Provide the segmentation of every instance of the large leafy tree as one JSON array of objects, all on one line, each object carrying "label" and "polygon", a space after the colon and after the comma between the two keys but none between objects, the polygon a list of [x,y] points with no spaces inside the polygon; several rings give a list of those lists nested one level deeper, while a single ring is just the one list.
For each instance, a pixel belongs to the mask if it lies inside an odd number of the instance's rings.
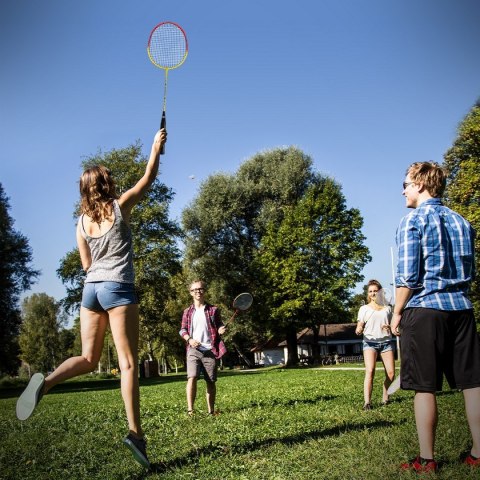
[{"label": "large leafy tree", "polygon": [[[171,285],[170,277],[180,271],[180,252],[176,241],[182,236],[179,226],[168,218],[169,205],[173,198],[173,192],[157,178],[142,201],[134,208],[131,216],[136,284],[140,294],[141,340],[141,355],[153,358],[162,344],[168,341],[163,331],[178,319],[172,319],[167,316],[165,306],[174,291]],[[143,175],[147,160],[141,153],[141,146],[138,142],[126,148],[98,154],[85,160],[82,164],[83,169],[100,164],[105,166],[113,172],[118,192],[121,193],[132,187]],[[78,249],[73,249],[63,258],[57,273],[67,287],[67,295],[63,302],[66,308],[73,312],[79,307],[85,274],[82,269]],[[79,214],[79,204],[75,208],[75,215]]]},{"label": "large leafy tree", "polygon": [[260,153],[245,161],[234,175],[221,173],[210,176],[201,186],[199,194],[183,212],[182,218],[185,235],[185,246],[184,267],[189,278],[201,278],[207,281],[209,300],[221,305],[230,306],[233,298],[242,291],[250,291],[255,299],[253,307],[230,327],[230,350],[246,349],[264,337],[268,330],[264,320],[270,316],[263,297],[262,280],[254,259],[269,222],[279,222],[283,215],[282,207],[296,202],[303,194],[314,175],[312,171],[312,159],[295,147],[276,149]]},{"label": "large leafy tree", "polygon": [[[309,325],[317,335],[320,323],[330,323],[350,317],[348,310],[351,291],[362,278],[361,270],[370,259],[367,248],[363,243],[365,238],[361,232],[363,221],[357,209],[347,209],[345,199],[338,184],[330,178],[317,177],[316,181],[311,185],[296,204],[284,207],[284,216],[279,225],[270,221],[258,252],[257,260],[261,268],[266,287],[271,293],[265,297],[269,304],[276,331],[282,331],[286,335],[289,352],[289,362],[296,363],[297,350],[296,345],[296,334],[299,329]],[[320,352],[314,352],[315,357]]]},{"label": "large leafy tree", "polygon": [[[247,290],[254,294],[255,301],[252,309],[235,324],[230,340],[235,345],[250,346],[264,336],[278,330],[285,332],[284,324],[275,321],[289,309],[281,304],[290,297],[298,299],[307,296],[303,284],[291,285],[295,292],[273,300],[272,279],[261,259],[262,255],[268,250],[271,263],[282,262],[284,257],[275,253],[275,230],[284,223],[284,230],[288,230],[288,222],[294,223],[294,216],[311,207],[316,185],[335,190],[333,181],[329,183],[312,169],[312,159],[295,147],[276,149],[260,153],[243,163],[234,175],[222,174],[212,175],[202,184],[199,195],[183,213],[183,225],[186,236],[185,264],[191,271],[190,275],[205,279],[210,285],[209,295],[218,303],[228,305],[233,297],[240,292]],[[331,299],[335,295],[336,301],[324,302],[323,313],[334,306],[342,304],[349,296],[348,289],[362,278],[354,272],[362,267],[369,254],[362,248],[353,258],[349,277],[345,279],[338,278],[335,291],[331,291]],[[359,232],[361,221],[358,212],[345,210],[343,197],[336,194],[328,208],[334,210],[334,201],[339,199],[343,215],[338,219],[352,222],[350,232],[355,232],[356,240],[360,246],[363,238]],[[317,311],[317,300],[309,302],[304,298],[300,302],[305,314]],[[299,240],[304,232],[304,224],[295,224],[296,234]],[[291,269],[300,272],[301,268],[291,265]],[[328,194],[324,194],[324,201],[328,201]],[[331,240],[325,235],[324,243]],[[326,272],[333,259],[325,267]],[[307,324],[306,316],[301,315]],[[327,218],[333,219],[334,213]],[[339,232],[339,236],[347,232]]]},{"label": "large leafy tree", "polygon": [[451,147],[444,156],[444,166],[448,172],[448,181],[445,196],[446,204],[466,218],[472,225],[477,233],[475,244],[477,278],[472,285],[471,295],[477,319],[480,319],[480,197],[480,99],[465,117],[458,127],[457,137]]},{"label": "large leafy tree", "polygon": [[22,305],[22,313],[23,321],[21,327],[19,338],[19,343],[21,351],[20,357],[32,370],[46,372],[55,368],[62,359],[64,353],[60,335],[61,327],[64,322],[64,318],[60,314],[59,304],[51,297],[43,293],[24,298]]},{"label": "large leafy tree", "polygon": [[0,325],[0,373],[16,374],[19,366],[19,360],[18,337],[21,320],[19,305],[19,297],[22,292],[29,289],[31,285],[39,275],[39,271],[32,268],[32,252],[26,237],[13,228],[14,221],[9,214],[10,205],[1,183],[0,186],[0,310],[1,314]]}]

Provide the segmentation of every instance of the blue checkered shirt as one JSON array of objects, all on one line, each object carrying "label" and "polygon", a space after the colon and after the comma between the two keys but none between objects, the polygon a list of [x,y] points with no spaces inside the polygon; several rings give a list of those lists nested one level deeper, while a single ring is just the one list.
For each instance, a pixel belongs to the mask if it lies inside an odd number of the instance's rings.
[{"label": "blue checkered shirt", "polygon": [[401,220],[396,235],[398,260],[395,281],[397,287],[406,287],[413,290],[413,294],[405,308],[420,307],[441,310],[463,310],[473,308],[467,294],[475,274],[474,265],[474,242],[475,232],[469,223],[462,216],[442,205],[441,200],[437,198],[431,198],[424,202]]}]

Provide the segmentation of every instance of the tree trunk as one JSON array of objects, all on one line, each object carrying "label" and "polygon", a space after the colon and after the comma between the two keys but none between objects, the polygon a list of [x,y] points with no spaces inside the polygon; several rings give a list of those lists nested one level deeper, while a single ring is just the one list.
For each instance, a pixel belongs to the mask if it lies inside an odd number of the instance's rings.
[{"label": "tree trunk", "polygon": [[320,363],[320,355],[319,334],[319,326],[317,325],[313,325],[312,328],[313,334],[312,355],[314,360],[314,364],[317,365]]},{"label": "tree trunk", "polygon": [[287,366],[293,366],[297,365],[299,360],[298,356],[297,339],[297,333],[295,327],[289,327],[286,333],[287,349],[288,353]]}]

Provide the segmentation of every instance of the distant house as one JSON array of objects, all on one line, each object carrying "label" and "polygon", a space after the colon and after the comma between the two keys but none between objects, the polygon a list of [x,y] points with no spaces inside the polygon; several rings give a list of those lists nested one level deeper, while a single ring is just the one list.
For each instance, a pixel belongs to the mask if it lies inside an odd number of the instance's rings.
[{"label": "distant house", "polygon": [[[340,356],[347,356],[362,355],[362,338],[355,334],[356,323],[345,323],[341,324],[322,324],[319,328],[318,344],[320,348],[320,355],[330,355],[337,354]],[[286,339],[271,338],[265,344],[259,345],[252,349],[256,365],[274,365],[285,364],[288,359],[288,353]],[[305,328],[297,334],[297,350],[300,358],[309,358],[313,356],[313,350],[314,336],[312,328]]]}]

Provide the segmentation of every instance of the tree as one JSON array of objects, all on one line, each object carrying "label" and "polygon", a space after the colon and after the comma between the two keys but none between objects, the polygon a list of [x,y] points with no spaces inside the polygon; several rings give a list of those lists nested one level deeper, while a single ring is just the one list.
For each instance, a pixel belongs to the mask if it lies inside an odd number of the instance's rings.
[{"label": "tree", "polygon": [[[190,275],[205,279],[210,285],[209,292],[217,302],[230,306],[232,298],[241,291],[250,291],[255,297],[254,308],[242,316],[242,321],[234,324],[232,342],[247,348],[280,327],[277,321],[266,322],[266,319],[277,320],[280,315],[291,310],[281,306],[280,298],[273,302],[273,290],[267,287],[272,280],[260,258],[266,250],[265,242],[274,242],[275,231],[282,222],[294,222],[295,215],[303,209],[308,210],[308,195],[313,195],[313,186],[320,185],[327,186],[323,178],[312,170],[312,159],[296,148],[291,147],[275,149],[258,154],[242,164],[235,175],[220,174],[212,175],[202,185],[199,195],[183,213],[182,218],[185,235],[185,263],[191,271]],[[368,253],[362,249],[350,264],[349,278],[339,279],[336,290],[332,292],[323,309],[324,316],[335,305],[339,305],[347,299],[352,277],[363,278],[355,273],[364,259],[368,259]],[[336,195],[342,201],[343,217],[349,217],[353,223],[349,232],[354,232],[359,246],[363,238],[359,232],[362,221],[357,211],[346,211],[343,196]],[[282,258],[272,253],[271,263],[282,262]],[[312,297],[311,312],[319,307]],[[270,253],[275,250],[274,245],[269,243]],[[307,292],[297,292],[299,296],[307,296]],[[306,309],[307,302],[305,298],[302,304]],[[301,268],[298,264],[295,271],[300,272]],[[337,294],[336,303],[331,299]],[[302,206],[296,206],[304,199]],[[344,291],[339,287],[344,284]],[[334,187],[330,181],[332,192]],[[326,293],[322,296],[327,299]]]},{"label": "tree", "polygon": [[[284,216],[278,227],[274,222],[270,222],[257,255],[257,260],[261,268],[266,288],[271,292],[270,296],[265,295],[271,309],[272,331],[285,333],[289,352],[288,363],[297,363],[297,349],[296,334],[302,328],[309,325],[317,336],[320,323],[335,323],[351,316],[348,310],[351,289],[363,278],[361,271],[370,258],[367,247],[362,244],[365,238],[361,232],[363,221],[357,209],[347,209],[340,186],[333,179],[318,177],[297,204],[284,207]],[[318,351],[313,354],[318,357]]]},{"label": "tree", "polygon": [[40,273],[31,267],[32,257],[32,251],[25,236],[13,229],[14,222],[9,213],[10,206],[1,183],[0,185],[0,310],[2,317],[0,323],[0,374],[4,373],[13,375],[17,372],[19,365],[18,335],[21,322],[20,311],[18,305],[20,295],[23,291],[28,290]]},{"label": "tree", "polygon": [[477,279],[472,283],[471,296],[477,320],[480,319],[480,279],[479,275],[480,269],[480,206],[480,99],[474,106],[459,125],[457,135],[452,147],[444,154],[444,166],[448,173],[448,180],[444,198],[446,205],[461,214],[470,222],[477,233],[475,243],[476,265]]},{"label": "tree", "polygon": [[[140,330],[141,346],[140,355],[152,358],[156,354],[155,349],[159,348],[157,340],[168,341],[162,335],[162,324],[174,321],[165,317],[165,306],[173,292],[170,281],[170,277],[180,271],[180,252],[176,241],[182,236],[179,226],[168,218],[168,208],[174,193],[157,178],[144,198],[136,206],[131,217],[136,283],[140,298],[140,314],[141,326]],[[141,177],[145,170],[147,159],[141,155],[141,146],[139,142],[126,148],[98,154],[85,160],[82,164],[83,169],[100,163],[114,172],[118,192],[121,193],[132,187]],[[73,249],[62,259],[57,273],[67,287],[67,297],[61,302],[70,311],[75,311],[79,307],[85,274],[82,269],[78,249]],[[75,216],[79,215],[79,203],[75,208]]]},{"label": "tree", "polygon": [[60,307],[54,298],[50,297],[44,293],[41,293],[25,298],[22,304],[22,314],[23,320],[20,331],[19,342],[21,353],[20,358],[26,363],[35,371],[47,372],[54,369],[61,359],[63,354],[60,339],[60,329],[65,320],[59,315]]},{"label": "tree", "polygon": [[184,268],[189,279],[202,278],[208,282],[209,300],[221,305],[230,306],[233,298],[242,291],[249,291],[255,296],[254,308],[242,316],[242,322],[235,322],[230,329],[228,350],[239,349],[246,350],[269,334],[264,320],[270,316],[262,295],[260,272],[254,262],[256,253],[269,222],[279,222],[283,216],[282,206],[293,204],[301,197],[314,175],[311,170],[312,160],[297,148],[291,147],[271,150],[257,154],[242,164],[235,175],[221,173],[210,176],[201,186],[199,196],[182,212],[182,222],[185,234]]}]

